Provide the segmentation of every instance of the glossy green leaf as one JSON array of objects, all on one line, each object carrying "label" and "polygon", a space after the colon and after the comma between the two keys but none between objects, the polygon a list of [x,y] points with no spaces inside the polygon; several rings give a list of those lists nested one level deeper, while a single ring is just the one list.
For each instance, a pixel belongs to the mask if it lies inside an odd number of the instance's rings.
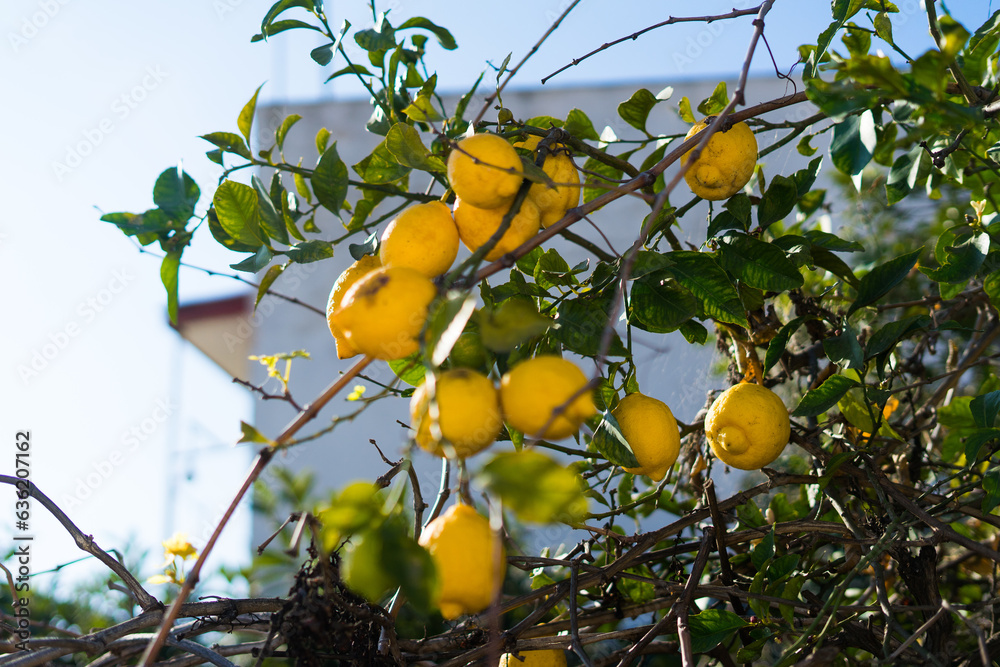
[{"label": "glossy green leaf", "polygon": [[690,291],[682,287],[665,272],[656,272],[634,281],[630,294],[628,317],[632,324],[642,329],[656,333],[666,333],[676,330],[684,323],[697,314],[699,301]]},{"label": "glossy green leaf", "polygon": [[406,123],[395,123],[389,130],[386,136],[385,143],[386,148],[399,164],[409,168],[438,173],[443,173],[447,170],[444,161],[439,157],[431,154],[424,144],[417,130],[412,126]]},{"label": "glossy green leaf", "polygon": [[648,90],[644,88],[640,88],[627,100],[618,105],[617,110],[620,117],[633,127],[647,134],[646,124],[649,113],[660,100]]},{"label": "glossy green leaf", "polygon": [[391,360],[388,363],[391,370],[405,383],[415,387],[423,383],[427,370],[423,363],[422,357],[419,351],[401,359]]},{"label": "glossy green leaf", "polygon": [[702,101],[698,107],[698,111],[704,116],[711,116],[720,113],[728,105],[729,100],[726,83],[723,81],[718,83],[711,96]]},{"label": "glossy green leaf", "polygon": [[171,323],[177,325],[178,307],[179,269],[182,252],[181,250],[174,250],[167,253],[162,260],[160,270],[160,277],[167,295],[167,301],[168,313]]},{"label": "glossy green leaf", "polygon": [[509,352],[522,342],[547,331],[553,324],[553,320],[540,314],[537,308],[530,300],[522,298],[512,298],[505,301],[495,310],[484,308],[479,311],[478,322],[484,345],[493,352]]},{"label": "glossy green leaf", "polygon": [[708,338],[708,330],[699,322],[692,319],[685,322],[678,329],[689,344],[702,345],[706,343]]},{"label": "glossy green leaf", "polygon": [[775,554],[775,540],[773,527],[751,551],[751,561],[757,570],[762,570],[769,560],[773,558]]},{"label": "glossy green leaf", "polygon": [[873,303],[887,294],[906,277],[909,272],[916,264],[923,247],[900,256],[874,268],[861,279],[857,287],[858,295],[848,311],[848,316],[857,310]]},{"label": "glossy green leaf", "polygon": [[1000,469],[993,468],[984,475],[982,485],[985,492],[985,496],[982,501],[981,511],[986,514],[991,513],[1000,503]]},{"label": "glossy green leaf", "polygon": [[251,134],[258,96],[263,84],[256,89],[252,97],[245,105],[238,116],[237,125],[246,142],[247,147],[251,145]]},{"label": "glossy green leaf", "polygon": [[906,197],[914,188],[916,184],[925,150],[919,146],[915,146],[911,150],[897,158],[893,163],[885,184],[888,204],[892,205]]},{"label": "glossy green leaf", "polygon": [[802,417],[809,417],[821,415],[833,407],[851,388],[859,386],[857,382],[842,375],[833,375],[825,380],[820,386],[806,393],[792,412],[793,416]]},{"label": "glossy green leaf", "polygon": [[794,289],[803,285],[803,279],[797,267],[789,260],[781,249],[770,243],[764,242],[745,234],[731,233],[720,239],[717,261],[721,267],[746,284],[762,290],[780,292]]},{"label": "glossy green leaf", "polygon": [[758,225],[764,228],[786,217],[794,209],[797,202],[798,190],[794,180],[777,174],[768,186],[761,199],[757,212]]},{"label": "glossy green leaf", "polygon": [[318,154],[322,156],[326,150],[331,136],[331,132],[327,128],[323,127],[316,133],[315,142]]},{"label": "glossy green leaf", "polygon": [[200,197],[200,189],[192,178],[179,167],[164,170],[158,177],[153,187],[153,201],[165,214],[174,220],[183,223],[193,216],[195,207]]},{"label": "glossy green leaf", "polygon": [[898,342],[912,333],[926,328],[932,323],[927,315],[916,315],[888,322],[869,336],[865,348],[865,358],[869,359],[892,349]]},{"label": "glossy green leaf", "polygon": [[234,133],[224,132],[214,132],[199,137],[215,145],[221,150],[239,155],[249,160],[252,159],[250,151],[242,137]]},{"label": "glossy green leaf", "polygon": [[574,470],[535,449],[525,449],[519,452],[504,452],[496,455],[481,468],[476,478],[487,491],[500,497],[504,506],[514,512],[520,520],[534,523],[573,522],[583,518],[587,511],[587,502],[582,479]]},{"label": "glossy green leaf", "polygon": [[860,175],[865,166],[870,162],[877,142],[874,119],[871,111],[866,111],[862,114],[849,116],[835,126],[830,148],[833,163],[838,170],[854,179],[856,188],[858,188]]},{"label": "glossy green leaf", "polygon": [[293,262],[302,264],[314,262],[333,257],[334,253],[334,249],[330,242],[319,240],[312,240],[299,243],[289,248],[284,254]]},{"label": "glossy green leaf", "polygon": [[386,12],[381,12],[375,25],[371,28],[358,31],[354,34],[354,39],[358,46],[369,53],[385,51],[391,49],[396,46],[395,32],[393,28],[386,18]]},{"label": "glossy green leaf", "polygon": [[994,428],[979,428],[966,433],[965,446],[966,467],[970,467],[976,464],[981,458],[981,452],[983,445],[995,440],[1000,440],[1000,429]]},{"label": "glossy green leaf", "polygon": [[592,444],[607,460],[623,468],[637,468],[639,464],[630,446],[621,431],[621,427],[611,412],[605,412],[602,420],[594,434]]},{"label": "glossy green leaf", "polygon": [[435,36],[439,44],[446,50],[453,50],[457,48],[457,43],[451,33],[446,29],[438,25],[423,17],[412,17],[401,24],[396,28],[396,32],[408,29],[420,29],[429,31]]},{"label": "glossy green leaf", "polygon": [[287,245],[289,241],[287,228],[282,214],[276,209],[268,191],[258,176],[254,174],[251,178],[251,184],[258,196],[258,209],[260,225],[266,235],[275,241]]},{"label": "glossy green leaf", "polygon": [[[556,313],[556,327],[554,337],[561,342],[566,350],[582,356],[594,356],[598,354],[604,329],[609,323],[607,308],[609,304],[604,300],[582,298],[568,299],[559,304]],[[612,357],[622,357],[628,354],[617,334],[613,332],[608,354]]]},{"label": "glossy green leaf", "polygon": [[690,100],[685,95],[678,101],[678,113],[680,118],[686,123],[693,125],[697,122],[693,114]]},{"label": "glossy green leaf", "polygon": [[710,254],[691,251],[676,251],[669,254],[669,258],[675,264],[666,270],[671,273],[680,285],[690,291],[700,300],[706,315],[720,321],[748,327],[745,311],[737,291],[724,271]]},{"label": "glossy green leaf", "polygon": [[337,216],[343,207],[348,188],[348,174],[346,166],[338,154],[336,141],[323,154],[311,178],[314,193],[319,203]]},{"label": "glossy green leaf", "polygon": [[230,268],[251,273],[255,273],[261,270],[267,266],[273,258],[273,255],[267,246],[263,245],[253,254],[240,262],[230,265]]},{"label": "glossy green leaf", "polygon": [[227,179],[217,188],[213,198],[213,204],[219,223],[228,236],[240,243],[251,247],[254,252],[265,242],[260,229],[258,202],[258,194],[252,187]]},{"label": "glossy green leaf", "polygon": [[596,131],[589,117],[581,109],[574,108],[569,113],[563,128],[572,135],[578,139],[585,140],[597,141],[601,138]]},{"label": "glossy green leaf", "polygon": [[269,268],[259,283],[254,305],[255,310],[262,299],[267,293],[270,288],[288,265],[284,264],[276,264]]},{"label": "glossy green leaf", "polygon": [[377,184],[387,184],[398,180],[409,173],[410,169],[400,163],[389,151],[386,145],[386,141],[382,141],[368,156],[352,167],[355,171],[366,183]]},{"label": "glossy green leaf", "polygon": [[849,324],[845,322],[839,335],[831,336],[823,340],[822,345],[829,359],[840,366],[846,368],[858,368],[862,365],[863,353],[856,334]]},{"label": "glossy green leaf", "polygon": [[380,239],[377,231],[370,234],[362,244],[349,244],[348,249],[353,259],[356,261],[367,255],[374,255],[378,253]]},{"label": "glossy green leaf", "polygon": [[691,638],[691,649],[694,654],[705,653],[712,650],[724,641],[734,632],[748,625],[747,621],[730,611],[723,609],[706,609],[697,614],[688,617],[688,627]]},{"label": "glossy green leaf", "polygon": [[998,412],[1000,412],[1000,391],[993,391],[973,398],[969,406],[976,424],[979,428],[990,428],[994,425]]},{"label": "glossy green leaf", "polygon": [[977,273],[983,264],[990,247],[990,235],[984,231],[956,235],[947,232],[950,243],[944,248],[945,256],[943,264],[936,268],[920,267],[920,271],[936,282],[943,283],[965,283]]}]

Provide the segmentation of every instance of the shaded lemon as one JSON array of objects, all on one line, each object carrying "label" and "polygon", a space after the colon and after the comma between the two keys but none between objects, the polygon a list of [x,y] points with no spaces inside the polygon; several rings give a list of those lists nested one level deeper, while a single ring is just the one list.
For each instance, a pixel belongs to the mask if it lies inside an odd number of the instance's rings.
[{"label": "shaded lemon", "polygon": [[731,387],[720,395],[712,405],[705,419],[705,434],[715,455],[729,466],[744,470],[755,470],[767,465],[779,457],[790,437],[790,423],[787,409],[779,397],[772,391],[760,385],[748,383],[741,383]]},{"label": "shaded lemon", "polygon": [[435,201],[410,206],[393,219],[384,231],[380,239],[379,258],[383,266],[403,266],[413,268],[432,278],[445,273],[451,266],[457,255],[459,244],[458,231],[450,210],[443,202]]},{"label": "shaded lemon", "polygon": [[349,266],[338,278],[334,284],[328,299],[327,310],[327,317],[328,325],[335,340],[338,358],[343,359],[357,355],[359,351],[348,341],[343,332],[334,322],[334,314],[340,308],[345,294],[355,283],[370,272],[381,266],[378,256],[366,255]]},{"label": "shaded lemon", "polygon": [[680,435],[676,421],[669,407],[662,401],[640,393],[632,393],[623,398],[612,411],[626,440],[640,465],[634,468],[623,468],[629,473],[648,476],[655,481],[660,481],[678,458],[680,443]]},{"label": "shaded lemon", "polygon": [[565,651],[560,649],[545,649],[547,650],[524,651],[520,651],[516,654],[505,653],[501,656],[498,667],[566,667],[567,661]]},{"label": "shaded lemon", "polygon": [[[753,173],[758,153],[758,146],[753,132],[745,122],[735,123],[726,133],[720,130],[713,135],[697,160],[685,174],[685,180],[693,192],[700,197],[707,200],[724,200],[739,192],[749,181]],[[689,138],[709,125],[713,118],[709,117],[696,124],[688,131],[686,138]],[[688,162],[691,150],[682,159],[683,163]]]},{"label": "shaded lemon", "polygon": [[[435,384],[435,397],[439,413],[438,422],[442,437],[452,445],[458,458],[465,458],[479,452],[495,441],[502,427],[499,396],[494,384],[487,376],[466,368],[457,368],[442,372],[437,376]],[[410,406],[411,424],[416,431],[415,440],[424,449],[440,457],[445,457],[445,447],[432,436],[432,419],[429,413],[430,394],[429,383],[425,382],[417,388],[411,399]]]},{"label": "shaded lemon", "polygon": [[558,440],[575,434],[586,419],[597,413],[590,390],[584,390],[563,410],[553,418],[553,413],[584,387],[588,381],[581,369],[572,362],[553,355],[540,355],[520,362],[502,377],[500,385],[502,411],[508,424],[530,437],[539,436],[547,439]]},{"label": "shaded lemon", "polygon": [[[542,168],[555,185],[551,186],[544,183],[532,183],[528,195],[540,210],[540,224],[544,229],[561,219],[569,209],[578,205],[581,197],[580,178],[578,170],[568,152],[562,144],[556,144],[545,158]],[[521,147],[534,151],[541,140],[539,136],[531,135],[525,140],[514,144],[515,147]]]},{"label": "shaded lemon", "polygon": [[[488,209],[476,207],[459,197],[455,202],[454,217],[462,243],[473,252],[485,244],[499,228],[509,207]],[[540,211],[535,203],[529,198],[525,198],[505,233],[485,257],[486,261],[493,261],[512,251],[534,236],[539,230]]]},{"label": "shaded lemon", "polygon": [[479,514],[470,506],[460,503],[454,505],[427,525],[420,535],[419,544],[429,550],[437,569],[441,586],[436,600],[442,615],[447,619],[453,619],[463,614],[475,614],[487,608],[502,585],[505,572],[506,556],[499,536],[494,534],[487,519]]},{"label": "shaded lemon", "polygon": [[481,208],[505,207],[511,203],[521,184],[523,177],[521,160],[514,148],[503,138],[496,134],[482,133],[460,140],[448,156],[447,167],[448,179],[456,195],[474,206]]},{"label": "shaded lemon", "polygon": [[385,360],[402,358],[419,350],[418,337],[426,320],[428,308],[436,295],[436,288],[430,279],[414,269],[406,267],[383,267],[370,272],[353,285],[344,295],[340,308],[331,315],[333,324],[341,329],[347,342],[361,353]]}]

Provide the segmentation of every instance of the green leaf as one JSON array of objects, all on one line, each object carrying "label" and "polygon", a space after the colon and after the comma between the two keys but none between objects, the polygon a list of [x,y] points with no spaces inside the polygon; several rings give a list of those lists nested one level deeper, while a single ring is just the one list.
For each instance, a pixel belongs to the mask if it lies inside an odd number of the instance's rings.
[{"label": "green leaf", "polygon": [[253,443],[260,443],[272,446],[275,444],[274,441],[261,434],[255,427],[242,421],[240,423],[241,436],[237,442],[242,443],[246,442]]},{"label": "green leaf", "polygon": [[271,22],[260,34],[254,36],[250,42],[257,42],[289,30],[296,29],[305,29],[322,32],[320,28],[300,20],[290,19]]},{"label": "green leaf", "polygon": [[804,281],[797,267],[789,260],[781,249],[774,245],[744,234],[733,233],[721,238],[717,258],[719,265],[738,279],[751,286],[766,291],[782,292],[802,286]]},{"label": "green leaf", "polygon": [[719,113],[725,109],[729,102],[726,83],[723,81],[718,83],[711,96],[702,101],[698,107],[698,111],[704,116],[711,116]]},{"label": "green leaf", "polygon": [[971,412],[977,426],[981,428],[992,428],[1000,408],[1000,390],[974,397],[970,403]]},{"label": "green leaf", "polygon": [[624,468],[634,468],[639,467],[639,463],[635,457],[631,448],[621,431],[621,427],[611,412],[604,412],[602,421],[594,433],[592,444],[609,462]]},{"label": "green leaf", "polygon": [[168,312],[171,323],[177,325],[178,311],[178,290],[179,278],[178,274],[182,252],[181,250],[172,250],[165,255],[161,263],[160,272],[161,281],[167,293]]},{"label": "green leaf", "polygon": [[558,285],[567,286],[574,285],[578,282],[574,276],[568,264],[555,249],[548,249],[540,255],[533,269],[533,278],[538,285],[546,290]]},{"label": "green leaf", "polygon": [[237,242],[250,246],[254,252],[265,242],[260,229],[257,192],[251,187],[231,180],[225,180],[217,189],[213,198],[213,204],[219,223],[228,236]]},{"label": "green leaf", "polygon": [[315,8],[314,0],[278,0],[268,11],[265,15],[262,21],[261,28],[262,32],[265,32],[267,26],[273,22],[280,14],[289,9],[297,7],[303,8],[312,12]]},{"label": "green leaf", "polygon": [[202,138],[216,146],[221,150],[239,155],[249,160],[253,159],[250,152],[242,137],[234,133],[224,132],[215,132],[200,136]]},{"label": "green leaf", "polygon": [[814,246],[818,246],[834,252],[859,252],[864,250],[864,246],[856,241],[849,241],[820,230],[808,230],[802,235]]},{"label": "green leaf", "polygon": [[798,188],[793,180],[777,174],[772,180],[762,197],[757,212],[758,223],[761,228],[765,228],[787,216],[794,209],[798,196]]},{"label": "green leaf", "polygon": [[773,527],[765,536],[753,549],[751,553],[751,560],[754,566],[758,571],[762,570],[769,560],[775,556],[775,540]]},{"label": "green leaf", "polygon": [[357,64],[352,64],[335,72],[326,79],[326,83],[336,78],[346,75],[371,76],[375,75],[365,67]]},{"label": "green leaf", "polygon": [[431,32],[436,38],[439,44],[446,50],[455,50],[457,47],[457,43],[451,33],[446,29],[435,24],[429,20],[423,17],[412,17],[404,22],[396,28],[397,32],[406,29],[422,29]]},{"label": "green leaf", "polygon": [[747,231],[749,226],[738,219],[729,211],[723,210],[716,214],[711,220],[707,230],[706,239],[710,239],[716,237],[720,232],[728,230],[734,230]]},{"label": "green leaf", "polygon": [[869,359],[881,354],[890,350],[902,339],[912,332],[924,329],[931,325],[931,319],[925,315],[917,315],[889,322],[870,335],[865,346],[865,359]]},{"label": "green leaf", "polygon": [[861,279],[857,287],[858,295],[848,311],[848,317],[857,310],[873,303],[884,296],[903,280],[916,263],[920,254],[923,250],[923,246],[909,253],[897,257],[874,268]]},{"label": "green leaf", "polygon": [[389,151],[384,140],[365,158],[353,166],[354,171],[367,183],[376,184],[387,184],[398,180],[406,175],[410,171],[408,167],[401,165]]},{"label": "green leaf", "polygon": [[[610,304],[604,300],[581,297],[566,300],[559,304],[556,314],[557,327],[554,332],[554,336],[566,350],[582,356],[594,357],[598,354],[603,331],[608,322],[608,308]],[[611,343],[607,354],[612,357],[623,357],[629,355],[616,333],[612,333]]]},{"label": "green leaf", "polygon": [[418,351],[404,358],[388,361],[388,365],[400,380],[414,387],[418,386],[424,382],[427,370],[422,361],[421,353]]},{"label": "green leaf", "polygon": [[285,251],[285,255],[293,262],[302,264],[314,262],[333,257],[334,253],[333,245],[329,241],[315,240],[298,243]]},{"label": "green leaf", "polygon": [[496,455],[482,467],[476,478],[487,491],[500,497],[505,508],[509,508],[523,521],[535,523],[568,522],[578,521],[586,515],[588,506],[581,477],[573,469],[534,449],[525,449],[519,452],[505,452]]},{"label": "green leaf", "polygon": [[237,120],[237,125],[243,136],[246,140],[246,145],[250,147],[251,141],[251,132],[258,96],[263,84],[256,89],[252,97],[246,104],[241,111]]},{"label": "green leaf", "polygon": [[553,320],[540,314],[536,306],[529,299],[517,297],[509,299],[501,304],[494,310],[486,308],[481,309],[478,314],[478,321],[483,342],[488,349],[495,352],[509,352],[522,342],[545,332],[552,326]]},{"label": "green leaf", "polygon": [[807,318],[805,315],[794,319],[784,325],[770,342],[765,357],[764,371],[765,376],[769,370],[779,361],[791,337],[799,327]]},{"label": "green leaf", "polygon": [[351,548],[343,555],[342,570],[344,581],[349,587],[374,603],[381,602],[385,596],[398,588],[417,609],[425,612],[432,607],[434,591],[437,587],[438,575],[435,564],[429,552],[418,544],[409,534],[407,524],[400,517],[393,517],[376,528],[361,533],[351,540]]},{"label": "green leaf", "polygon": [[[265,234],[275,241],[287,245],[289,240],[286,224],[282,214],[276,210],[270,194],[258,176],[255,174],[251,176],[251,184],[258,196],[258,208],[260,224]],[[280,189],[280,180],[277,185]]]},{"label": "green leaf", "polygon": [[942,236],[942,240],[959,241],[953,245],[946,245],[944,262],[940,267],[933,269],[921,267],[920,271],[936,282],[943,283],[964,283],[974,276],[982,265],[989,251],[990,243],[990,237],[987,232],[981,231],[968,234],[955,235],[953,230],[949,230]]},{"label": "green leaf", "polygon": [[966,438],[965,446],[966,466],[970,467],[976,464],[980,457],[980,451],[983,445],[993,440],[1000,439],[1000,429],[994,428],[981,428],[969,432]]},{"label": "green leaf", "polygon": [[679,100],[678,107],[678,112],[681,119],[686,123],[693,125],[697,122],[692,112],[690,100],[685,96]]},{"label": "green leaf", "polygon": [[822,247],[813,246],[810,250],[813,264],[828,271],[834,275],[844,280],[857,289],[859,282],[850,267],[841,259],[831,252]]},{"label": "green leaf", "polygon": [[606,193],[609,185],[614,185],[615,181],[621,179],[624,171],[593,158],[588,158],[584,165],[585,177],[582,202],[586,203]]},{"label": "green leaf", "polygon": [[873,20],[875,31],[877,36],[890,44],[893,44],[892,28],[891,21],[886,13],[887,12],[878,12]]},{"label": "green leaf", "polygon": [[379,245],[379,236],[377,230],[367,237],[364,243],[360,244],[349,244],[348,249],[353,259],[356,261],[367,255],[373,255],[377,254]]},{"label": "green leaf", "polygon": [[919,145],[894,160],[886,184],[887,204],[892,205],[903,199],[912,191],[916,184],[925,150]]},{"label": "green leaf", "polygon": [[335,141],[322,155],[311,179],[313,190],[319,203],[337,216],[344,204],[348,188],[348,175],[347,168],[337,151],[337,145]]},{"label": "green leaf", "polygon": [[983,478],[983,488],[986,493],[982,501],[981,511],[986,514],[991,513],[993,509],[1000,505],[1000,470],[993,468],[986,473]]},{"label": "green leaf", "polygon": [[733,632],[748,625],[747,621],[730,611],[722,609],[706,609],[695,615],[690,616],[688,620],[688,626],[691,637],[691,648],[693,653],[698,654],[710,651],[727,639]]},{"label": "green leaf", "polygon": [[362,49],[370,53],[375,53],[389,50],[396,46],[395,32],[386,18],[386,12],[381,12],[374,26],[369,29],[358,31],[354,34],[354,40]]},{"label": "green leaf", "polygon": [[256,309],[262,299],[267,293],[271,286],[288,265],[277,264],[270,267],[261,280],[259,284],[255,301],[254,308]]},{"label": "green leaf", "polygon": [[631,323],[639,328],[655,333],[668,333],[677,329],[697,314],[699,301],[691,292],[680,286],[665,270],[642,277],[634,282],[630,294],[628,316]]},{"label": "green leaf", "polygon": [[439,157],[432,155],[423,143],[417,130],[411,125],[404,123],[395,123],[389,130],[386,136],[385,143],[388,152],[401,164],[407,167],[424,171],[439,173],[443,173],[447,170],[444,161]]},{"label": "green leaf", "polygon": [[682,334],[687,342],[691,344],[702,345],[706,343],[708,338],[708,330],[699,322],[692,319],[687,321],[680,326],[679,330]]},{"label": "green leaf", "polygon": [[724,205],[725,210],[729,212],[733,217],[741,223],[744,230],[749,227],[752,208],[751,199],[743,192],[738,192],[727,200]]},{"label": "green leaf", "polygon": [[449,355],[465,328],[476,307],[476,298],[473,293],[454,290],[448,292],[444,299],[440,300],[434,311],[428,319],[426,338],[426,346],[430,354],[430,359],[432,366],[440,366]]},{"label": "green leaf", "polygon": [[588,116],[581,110],[574,108],[568,113],[564,129],[576,138],[583,140],[588,140],[597,141],[601,139]]},{"label": "green leaf", "polygon": [[200,197],[200,189],[192,178],[179,167],[164,170],[158,177],[153,188],[153,201],[164,213],[177,222],[184,223],[194,215],[194,209]]},{"label": "green leaf", "polygon": [[860,368],[862,364],[863,353],[855,332],[845,320],[840,334],[826,338],[822,343],[824,350],[831,361],[845,368]]},{"label": "green leaf", "polygon": [[857,382],[842,375],[833,375],[825,380],[820,386],[807,392],[793,411],[791,415],[799,417],[808,417],[817,416],[824,413],[835,405],[852,387],[860,386]]},{"label": "green leaf", "polygon": [[617,110],[620,117],[633,127],[647,134],[646,125],[647,119],[650,112],[657,103],[661,101],[648,90],[644,88],[642,88],[633,93],[629,99],[619,104]]},{"label": "green leaf", "polygon": [[869,110],[859,115],[853,115],[849,116],[835,126],[830,147],[831,156],[834,166],[843,173],[852,177],[855,183],[855,187],[860,190],[860,175],[865,166],[871,161],[877,142],[873,112]]},{"label": "green leaf", "polygon": [[273,255],[267,246],[262,245],[254,254],[240,262],[230,265],[230,268],[240,271],[255,273],[261,270],[268,265],[273,258]]},{"label": "green leaf", "polygon": [[665,270],[671,273],[680,285],[691,291],[701,302],[707,316],[720,321],[738,325],[748,328],[748,324],[743,306],[738,293],[726,274],[710,254],[692,251],[675,251],[667,255],[675,264]]},{"label": "green leaf", "polygon": [[331,134],[327,128],[323,127],[317,133],[315,141],[317,152],[321,157],[325,151],[328,145]]}]

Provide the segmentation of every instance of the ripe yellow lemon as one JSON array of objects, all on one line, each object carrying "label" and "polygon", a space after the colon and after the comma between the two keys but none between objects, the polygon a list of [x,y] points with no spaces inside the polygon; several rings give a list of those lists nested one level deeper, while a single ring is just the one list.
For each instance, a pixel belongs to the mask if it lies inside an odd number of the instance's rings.
[{"label": "ripe yellow lemon", "polygon": [[633,452],[640,465],[634,468],[623,468],[629,473],[648,476],[655,481],[660,481],[678,458],[680,443],[680,435],[676,421],[669,407],[657,399],[638,393],[632,393],[622,399],[612,412]]},{"label": "ripe yellow lemon", "polygon": [[513,199],[523,180],[523,170],[520,158],[512,146],[501,136],[489,133],[474,135],[461,140],[451,152],[447,164],[448,179],[456,195],[474,206],[481,208],[507,207]]},{"label": "ripe yellow lemon", "polygon": [[[500,410],[499,395],[493,383],[487,376],[466,368],[456,368],[444,372],[437,376],[435,384],[435,397],[439,413],[438,422],[442,436],[452,445],[458,458],[466,458],[484,449],[496,440],[502,426]],[[410,407],[411,423],[416,432],[415,439],[422,448],[440,457],[445,457],[445,447],[432,436],[432,419],[429,413],[429,384],[425,382],[419,386],[411,398]]]},{"label": "ripe yellow lemon", "polygon": [[328,325],[335,340],[338,358],[343,359],[357,355],[359,351],[348,341],[343,332],[334,322],[334,313],[340,309],[344,295],[355,283],[370,272],[381,266],[379,256],[367,255],[355,262],[342,273],[334,284],[328,299],[327,310]]},{"label": "ripe yellow lemon", "polygon": [[[741,190],[751,178],[757,161],[758,147],[754,134],[745,122],[735,123],[727,132],[718,131],[712,136],[696,162],[685,172],[685,179],[692,191],[701,198],[714,201],[727,199]],[[709,125],[711,117],[693,125],[685,138],[689,138]],[[682,159],[683,163],[688,163],[690,151]]]},{"label": "ripe yellow lemon", "polygon": [[720,395],[712,405],[705,420],[705,434],[715,455],[729,466],[744,470],[755,470],[767,465],[779,456],[789,440],[790,426],[788,411],[780,398],[770,390],[757,384],[741,383],[731,387]]},{"label": "ripe yellow lemon", "polygon": [[506,421],[529,437],[540,436],[547,439],[556,440],[574,435],[586,419],[597,412],[590,391],[584,391],[553,419],[553,413],[589,382],[583,371],[572,362],[553,355],[541,355],[521,362],[516,365],[502,377],[500,386],[502,410]]},{"label": "ripe yellow lemon", "polygon": [[507,653],[502,655],[499,662],[499,667],[566,667],[567,661],[564,650],[559,649],[551,649],[547,650],[523,651],[518,652],[517,655]]},{"label": "ripe yellow lemon", "polygon": [[[541,227],[546,228],[561,219],[569,209],[578,205],[581,197],[580,177],[573,161],[563,144],[557,144],[551,149],[556,152],[548,154],[543,163],[543,170],[556,185],[551,187],[544,183],[532,183],[527,196],[539,207]],[[540,137],[533,135],[524,140],[513,145],[534,151],[540,142]]]},{"label": "ripe yellow lemon", "polygon": [[[499,228],[509,207],[488,209],[474,206],[462,198],[458,198],[455,203],[454,217],[462,242],[473,252],[486,243]],[[530,198],[526,198],[498,243],[485,256],[486,261],[493,261],[512,251],[534,236],[539,230],[540,211],[537,206]]]},{"label": "ripe yellow lemon", "polygon": [[361,353],[385,360],[402,358],[419,350],[418,338],[426,320],[428,308],[436,295],[436,288],[429,278],[414,269],[406,267],[383,267],[370,272],[353,285],[344,295],[339,309],[331,315],[333,324],[341,329],[348,343]]},{"label": "ripe yellow lemon", "polygon": [[506,557],[500,538],[492,532],[488,520],[469,506],[459,502],[427,525],[420,535],[419,544],[428,549],[437,568],[440,582],[438,606],[445,619],[453,619],[463,614],[475,614],[487,608],[502,585],[505,571]]},{"label": "ripe yellow lemon", "polygon": [[413,268],[432,278],[445,273],[451,266],[457,255],[459,244],[458,231],[450,210],[443,202],[436,201],[410,206],[393,219],[384,231],[380,239],[379,257],[383,266],[404,266]]}]

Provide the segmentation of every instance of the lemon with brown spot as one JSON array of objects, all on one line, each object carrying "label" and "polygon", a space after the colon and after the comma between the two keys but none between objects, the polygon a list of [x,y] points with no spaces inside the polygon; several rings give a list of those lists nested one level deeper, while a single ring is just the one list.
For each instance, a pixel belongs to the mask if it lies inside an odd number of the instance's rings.
[{"label": "lemon with brown spot", "polygon": [[625,396],[611,412],[619,425],[622,433],[632,450],[640,466],[623,470],[636,475],[645,475],[658,482],[663,479],[667,472],[677,459],[680,446],[680,435],[676,421],[669,407],[657,399],[637,392]]},{"label": "lemon with brown spot", "polygon": [[370,272],[355,283],[344,295],[340,307],[331,316],[332,323],[342,331],[347,342],[359,352],[376,358],[390,360],[405,357],[419,349],[418,338],[426,320],[429,305],[436,296],[436,288],[429,278],[414,269],[406,267],[383,267]]},{"label": "lemon with brown spot", "polygon": [[502,410],[507,423],[527,436],[556,440],[572,436],[577,433],[585,420],[597,412],[590,390],[584,389],[589,381],[581,369],[573,362],[554,355],[540,355],[518,363],[501,378],[500,389]]},{"label": "lemon with brown spot", "polygon": [[438,571],[440,586],[437,596],[437,604],[444,618],[453,619],[463,614],[476,614],[487,608],[501,588],[506,568],[506,557],[501,540],[490,528],[489,521],[468,505],[459,502],[428,524],[421,533],[419,544],[429,551]]},{"label": "lemon with brown spot", "polygon": [[[434,380],[434,397],[438,410],[437,424],[442,438],[450,444],[458,458],[467,458],[486,448],[495,441],[502,427],[499,395],[493,382],[487,376],[467,368],[456,368],[440,373]],[[411,424],[415,431],[415,440],[424,449],[440,457],[445,457],[447,449],[443,442],[434,438],[432,425],[435,420],[430,414],[431,394],[429,382],[423,382],[411,397],[410,408]]]},{"label": "lemon with brown spot", "polygon": [[451,267],[457,255],[459,244],[458,231],[450,210],[443,202],[435,201],[410,206],[390,222],[380,238],[379,258],[383,266],[403,266],[415,269],[432,279],[444,273]]},{"label": "lemon with brown spot", "polygon": [[523,181],[523,169],[520,158],[512,146],[504,138],[492,133],[481,133],[463,139],[452,149],[447,162],[447,175],[452,188],[458,197],[479,208],[495,208],[509,206]]},{"label": "lemon with brown spot", "polygon": [[[741,190],[749,181],[754,171],[758,153],[758,146],[753,132],[745,122],[734,123],[728,131],[719,130],[712,136],[698,158],[685,173],[685,179],[692,192],[703,199],[715,201],[727,199]],[[685,138],[690,138],[708,126],[713,119],[709,117],[691,127]],[[691,150],[681,160],[685,164],[690,160]]]},{"label": "lemon with brown spot", "polygon": [[790,438],[790,424],[788,412],[782,400],[772,391],[760,385],[745,382],[730,387],[714,401],[705,419],[705,435],[716,457],[729,466],[744,470],[756,470],[768,465],[780,456]]},{"label": "lemon with brown spot", "polygon": [[350,266],[340,275],[334,284],[329,295],[326,314],[329,328],[335,340],[338,358],[343,359],[358,355],[359,351],[348,341],[343,331],[334,321],[334,315],[341,307],[344,295],[353,285],[370,272],[380,268],[381,264],[378,255],[365,255]]}]

